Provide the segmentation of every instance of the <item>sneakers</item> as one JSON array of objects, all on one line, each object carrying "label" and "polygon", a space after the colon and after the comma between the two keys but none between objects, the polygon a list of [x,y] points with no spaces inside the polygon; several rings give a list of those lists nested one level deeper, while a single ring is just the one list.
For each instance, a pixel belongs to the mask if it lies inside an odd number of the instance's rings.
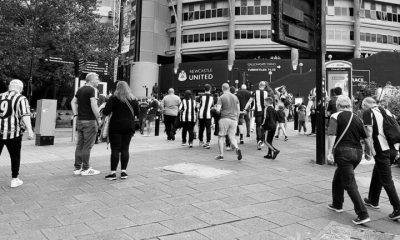
[{"label": "sneakers", "polygon": [[12,178],[10,185],[11,188],[15,188],[22,185],[23,183],[23,181],[18,178]]},{"label": "sneakers", "polygon": [[186,142],[182,142],[181,146],[186,146],[187,145]]},{"label": "sneakers", "polygon": [[399,220],[400,218],[400,211],[399,209],[394,211],[393,212],[393,213],[389,215],[389,218],[392,220]]},{"label": "sneakers", "polygon": [[333,204],[328,204],[327,208],[336,212],[339,213],[343,212],[343,210],[341,207],[340,209],[333,206]]},{"label": "sneakers", "polygon": [[273,153],[272,156],[273,161],[275,159],[276,159],[277,156],[280,152],[281,151],[276,149]]},{"label": "sneakers", "polygon": [[237,159],[240,160],[242,159],[242,154],[240,149],[238,148],[236,149]]},{"label": "sneakers", "polygon": [[275,136],[276,139],[279,139],[279,136]]},{"label": "sneakers", "polygon": [[76,175],[81,175],[82,169],[78,169],[74,170],[73,174]]},{"label": "sneakers", "polygon": [[378,205],[373,205],[371,201],[367,198],[364,198],[364,203],[365,205],[375,209],[379,209],[381,207]]},{"label": "sneakers", "polygon": [[244,140],[242,139],[240,139],[240,144],[244,144]]},{"label": "sneakers", "polygon": [[231,151],[232,150],[231,146],[226,146],[226,151]]},{"label": "sneakers", "polygon": [[192,148],[193,146],[193,144],[191,143],[189,143],[189,148]]},{"label": "sneakers", "polygon": [[223,156],[219,155],[220,156],[215,157],[215,160],[223,160],[224,159]]},{"label": "sneakers", "polygon": [[257,146],[257,150],[261,150],[262,142],[263,141],[258,141]]},{"label": "sneakers", "polygon": [[352,220],[353,223],[357,225],[364,224],[370,221],[370,219],[367,215],[367,217],[358,217]]},{"label": "sneakers", "polygon": [[110,180],[116,180],[117,178],[115,173],[111,174],[110,174],[106,176],[105,175],[105,179]]},{"label": "sneakers", "polygon": [[204,147],[205,143],[203,141],[199,141],[199,145],[200,147]]},{"label": "sneakers", "polygon": [[284,141],[288,141],[288,137],[286,136],[285,135]]},{"label": "sneakers", "polygon": [[203,146],[204,149],[210,149],[210,147],[209,143],[205,143]]},{"label": "sneakers", "polygon": [[268,159],[272,159],[272,155],[268,154],[269,155],[265,155],[264,158]]},{"label": "sneakers", "polygon": [[127,179],[128,178],[128,174],[125,172],[121,172],[120,178],[123,179]]},{"label": "sneakers", "polygon": [[82,176],[90,176],[100,174],[100,171],[90,168],[86,170],[82,170],[81,173]]}]

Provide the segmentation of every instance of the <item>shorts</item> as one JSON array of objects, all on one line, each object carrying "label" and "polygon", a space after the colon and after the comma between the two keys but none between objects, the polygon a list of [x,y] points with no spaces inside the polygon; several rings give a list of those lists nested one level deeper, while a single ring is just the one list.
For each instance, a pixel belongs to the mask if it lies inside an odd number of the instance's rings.
[{"label": "shorts", "polygon": [[234,120],[227,118],[223,118],[219,120],[219,133],[218,135],[222,137],[223,136],[229,135],[230,136],[234,136],[236,132],[238,123],[236,120]]},{"label": "shorts", "polygon": [[154,121],[156,115],[154,114],[149,114],[146,116],[146,120],[150,122]]}]

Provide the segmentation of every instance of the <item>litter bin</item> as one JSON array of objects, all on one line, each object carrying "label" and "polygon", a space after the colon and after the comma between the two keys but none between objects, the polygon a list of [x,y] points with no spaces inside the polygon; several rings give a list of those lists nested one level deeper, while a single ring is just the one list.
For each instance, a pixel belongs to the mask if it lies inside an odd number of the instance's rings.
[{"label": "litter bin", "polygon": [[38,146],[50,145],[54,145],[54,139],[56,122],[57,100],[46,99],[42,99],[37,102],[36,116],[35,129],[36,138],[35,145]]}]

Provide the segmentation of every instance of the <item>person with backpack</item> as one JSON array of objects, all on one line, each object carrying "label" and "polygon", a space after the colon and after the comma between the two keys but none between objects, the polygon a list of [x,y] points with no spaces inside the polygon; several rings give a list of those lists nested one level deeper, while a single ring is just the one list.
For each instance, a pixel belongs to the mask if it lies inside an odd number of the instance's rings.
[{"label": "person with backpack", "polygon": [[273,104],[274,100],[272,98],[268,97],[265,100],[264,119],[261,126],[262,126],[263,134],[265,137],[264,142],[265,144],[268,148],[268,154],[264,156],[264,158],[271,159],[275,159],[279,153],[280,151],[273,146],[272,143],[275,134],[277,123],[276,125],[277,119],[277,115],[276,111],[273,106]]},{"label": "person with backpack", "polygon": [[391,167],[390,150],[393,147],[395,138],[400,136],[400,132],[397,132],[395,123],[390,124],[390,117],[392,117],[390,112],[380,107],[378,107],[376,102],[372,97],[368,97],[363,100],[362,105],[363,109],[365,110],[363,114],[363,119],[368,139],[373,146],[370,152],[365,154],[367,159],[373,156],[375,160],[375,162],[370,185],[368,197],[364,199],[365,205],[375,209],[380,209],[379,200],[382,187],[384,188],[389,198],[390,203],[393,207],[393,212],[388,216],[392,220],[396,220],[400,219],[400,200],[395,187],[392,177]]}]

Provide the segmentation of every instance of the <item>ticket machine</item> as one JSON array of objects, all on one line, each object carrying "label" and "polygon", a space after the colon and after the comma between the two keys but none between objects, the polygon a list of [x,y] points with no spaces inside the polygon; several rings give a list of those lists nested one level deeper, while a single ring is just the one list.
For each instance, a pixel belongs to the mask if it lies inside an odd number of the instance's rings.
[{"label": "ticket machine", "polygon": [[352,92],[352,63],[345,61],[338,61],[334,60],[336,61],[330,61],[325,64],[326,68],[326,88],[329,94],[330,90],[331,89],[337,87],[341,87],[343,95],[346,95],[351,98],[353,93]]}]

